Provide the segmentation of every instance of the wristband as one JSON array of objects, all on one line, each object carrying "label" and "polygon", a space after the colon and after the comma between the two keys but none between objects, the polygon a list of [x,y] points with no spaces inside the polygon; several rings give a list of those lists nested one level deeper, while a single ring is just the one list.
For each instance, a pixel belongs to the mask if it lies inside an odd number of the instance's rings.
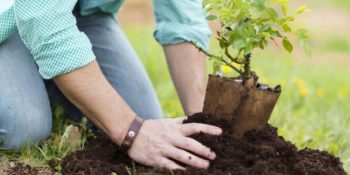
[{"label": "wristband", "polygon": [[128,151],[131,147],[134,141],[138,134],[138,133],[142,126],[144,121],[145,120],[136,115],[132,123],[131,124],[129,129],[125,137],[123,142],[122,143],[121,147],[124,151]]}]

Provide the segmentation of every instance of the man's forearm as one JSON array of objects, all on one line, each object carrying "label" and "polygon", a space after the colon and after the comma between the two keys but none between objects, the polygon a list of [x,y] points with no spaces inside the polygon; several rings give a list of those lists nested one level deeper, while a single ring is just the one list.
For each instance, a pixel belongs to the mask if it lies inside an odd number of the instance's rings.
[{"label": "man's forearm", "polygon": [[191,115],[197,112],[201,112],[202,111],[205,93],[206,87],[206,64],[205,55],[196,48],[193,44],[189,43],[182,43],[184,44],[172,45],[168,45],[164,47],[165,53],[167,58],[168,66],[182,105],[186,115]]},{"label": "man's forearm", "polygon": [[112,140],[120,145],[135,115],[135,114],[104,77],[96,61],[95,61],[84,67],[53,79],[60,89],[69,99],[73,103],[91,120],[108,135],[109,135]]}]

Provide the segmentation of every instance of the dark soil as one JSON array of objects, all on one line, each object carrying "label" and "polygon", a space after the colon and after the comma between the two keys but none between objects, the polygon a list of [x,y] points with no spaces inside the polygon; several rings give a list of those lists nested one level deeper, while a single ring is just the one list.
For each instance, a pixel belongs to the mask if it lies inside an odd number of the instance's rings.
[{"label": "dark soil", "polygon": [[[277,129],[271,126],[267,126],[264,130],[258,132],[253,130],[248,132],[240,139],[235,139],[230,132],[230,124],[224,120],[219,120],[203,114],[195,114],[186,121],[187,123],[196,122],[212,124],[219,126],[225,130],[221,136],[217,137],[200,134],[193,137],[204,144],[208,146],[217,153],[217,159],[211,162],[211,167],[207,170],[201,170],[190,168],[185,171],[175,171],[174,174],[183,175],[246,175],[329,175],[346,175],[339,158],[333,156],[326,152],[306,148],[300,151],[291,143],[277,135]],[[111,174],[113,171],[119,175],[128,175],[128,169],[133,173],[133,165],[130,159],[106,137],[102,135],[98,136],[90,140],[87,145],[85,150],[78,151],[66,157],[61,163],[63,173],[75,175],[82,174]],[[169,172],[156,170],[136,164],[134,170],[139,174],[170,174]]]}]

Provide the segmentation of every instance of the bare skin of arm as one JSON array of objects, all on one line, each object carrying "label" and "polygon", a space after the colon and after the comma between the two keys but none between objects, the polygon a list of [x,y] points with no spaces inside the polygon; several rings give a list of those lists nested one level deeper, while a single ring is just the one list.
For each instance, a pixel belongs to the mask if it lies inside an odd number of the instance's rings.
[{"label": "bare skin of arm", "polygon": [[169,70],[177,91],[179,97],[183,108],[186,115],[189,116],[195,113],[202,111],[203,107],[204,100],[206,88],[206,59],[204,53],[200,52],[192,43],[183,43],[181,44],[164,46],[165,56],[166,54]]},{"label": "bare skin of arm", "polygon": [[87,116],[116,143],[120,145],[121,144],[132,121],[135,115],[135,114],[131,109],[108,82],[98,66],[96,61],[95,61],[84,67],[54,79],[55,82],[68,99],[74,104]]},{"label": "bare skin of arm", "polygon": [[[168,119],[146,120],[140,130],[131,148],[128,153],[130,157],[139,163],[158,168],[179,169],[185,169],[172,160],[176,160],[190,166],[201,168],[206,168],[210,165],[208,159],[215,159],[215,154],[210,149],[188,136],[201,132],[212,135],[220,135],[223,131],[217,127],[198,123],[184,124],[181,122],[186,118],[180,118],[176,119]],[[90,119],[108,135],[116,144],[120,145],[124,138],[131,123],[134,118],[135,114],[126,103],[108,82],[103,75],[96,61],[94,61],[86,66],[61,76],[54,78],[55,82],[64,94]]]}]

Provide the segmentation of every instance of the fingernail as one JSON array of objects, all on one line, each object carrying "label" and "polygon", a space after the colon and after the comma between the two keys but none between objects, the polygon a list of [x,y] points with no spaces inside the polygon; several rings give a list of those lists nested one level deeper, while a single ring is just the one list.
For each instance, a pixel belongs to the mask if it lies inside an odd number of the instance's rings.
[{"label": "fingernail", "polygon": [[216,157],[216,154],[213,152],[211,152],[210,158],[213,159],[217,158]]},{"label": "fingernail", "polygon": [[222,130],[223,129],[219,128],[215,130],[215,134],[219,135],[222,134]]},{"label": "fingernail", "polygon": [[212,158],[212,160],[216,158],[216,154],[213,152],[211,152],[210,156],[209,156],[211,160]]}]

